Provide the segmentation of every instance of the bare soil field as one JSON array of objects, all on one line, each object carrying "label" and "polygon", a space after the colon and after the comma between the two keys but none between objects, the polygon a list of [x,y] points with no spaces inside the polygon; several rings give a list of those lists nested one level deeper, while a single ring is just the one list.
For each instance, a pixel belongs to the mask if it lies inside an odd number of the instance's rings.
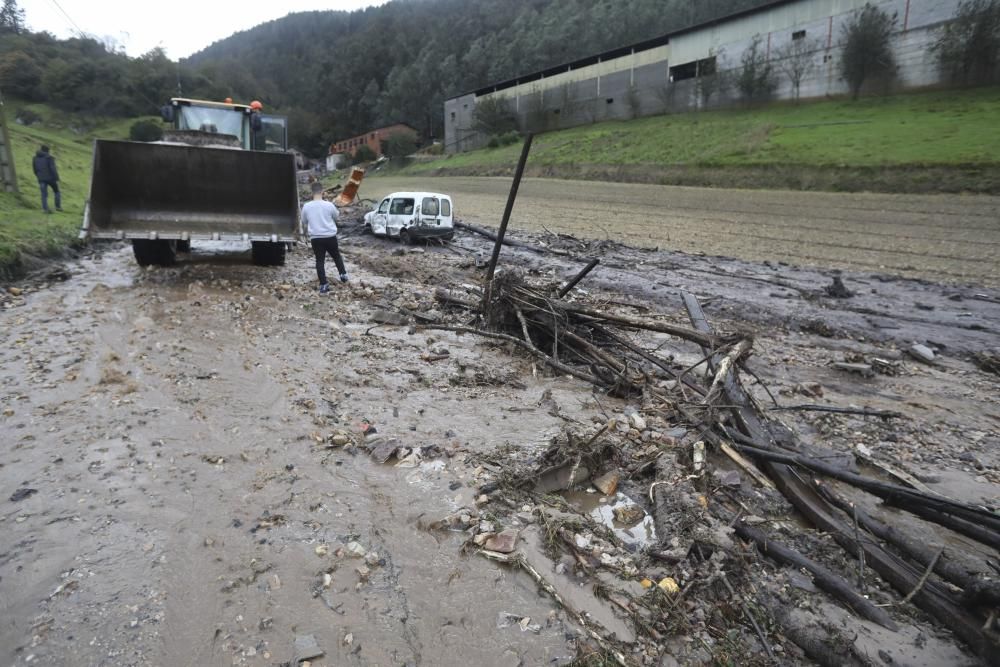
[{"label": "bare soil field", "polygon": [[[493,244],[462,231],[452,244],[411,248],[360,234],[357,214],[342,225],[342,246],[353,281],[319,296],[309,250],[295,247],[284,268],[253,267],[246,248],[199,243],[172,268],[142,270],[134,264],[129,247],[117,245],[11,285],[0,299],[0,662],[10,665],[388,665],[459,666],[744,664],[973,665],[992,661],[930,616],[902,593],[814,528],[779,494],[709,446],[704,464],[691,463],[704,429],[648,397],[618,395],[551,369],[507,342],[427,327],[468,325],[468,313],[440,301],[438,287],[472,295],[482,282],[481,257]],[[688,324],[679,292],[696,294],[716,330],[753,335],[747,386],[758,403],[800,435],[805,446],[825,448],[885,481],[890,467],[934,493],[995,510],[1000,504],[1000,382],[977,355],[996,347],[1000,330],[1000,292],[845,270],[842,277],[853,298],[829,297],[830,271],[640,248],[555,234],[511,234],[553,252],[504,248],[500,266],[546,291],[573,276],[590,256],[602,261],[568,299],[670,325]],[[810,576],[765,557],[711,517],[731,512],[864,589],[889,622],[866,620],[819,588]],[[996,550],[831,481],[854,502],[974,571],[998,568]],[[596,442],[622,463],[619,488],[599,491],[587,481],[541,491],[534,473],[567,447]],[[666,367],[702,378],[705,351],[672,335],[631,336]],[[458,198],[459,215],[489,224],[501,184],[472,178]],[[911,214],[928,222],[941,215],[989,228],[990,199],[934,198],[937,214]],[[586,184],[556,210],[587,221],[589,206],[609,224],[625,225],[608,200],[594,205],[595,184]],[[777,403],[895,411],[897,418],[777,410]],[[542,193],[561,184],[526,183],[516,222],[542,211]],[[876,205],[861,197],[861,205],[818,212],[844,218],[878,216]],[[515,535],[509,564],[482,557],[503,534]],[[970,608],[988,643],[997,641],[990,605]],[[938,351],[933,363],[921,363],[902,352],[916,340]],[[886,371],[859,375],[834,365],[876,360]],[[960,595],[933,574],[925,585],[956,601]],[[757,220],[783,209],[768,200],[758,203]],[[565,230],[550,210],[533,225]],[[665,526],[658,497],[679,504]],[[696,194],[662,187],[676,202]],[[632,188],[607,190],[626,203]],[[653,220],[659,199],[643,203]],[[694,548],[689,534],[709,528]],[[952,279],[980,266],[967,261]],[[799,262],[804,243],[786,250]]]},{"label": "bare soil field", "polygon": [[[953,283],[964,282],[995,286],[1000,282],[1000,196],[852,194],[701,188],[543,179],[524,179],[511,222],[517,228],[620,241],[635,246],[819,267],[875,272]],[[457,216],[471,223],[497,225],[502,214],[511,179],[507,178],[447,177],[409,178],[377,177],[365,182],[361,194],[374,199],[396,190],[437,190],[454,196]]]}]

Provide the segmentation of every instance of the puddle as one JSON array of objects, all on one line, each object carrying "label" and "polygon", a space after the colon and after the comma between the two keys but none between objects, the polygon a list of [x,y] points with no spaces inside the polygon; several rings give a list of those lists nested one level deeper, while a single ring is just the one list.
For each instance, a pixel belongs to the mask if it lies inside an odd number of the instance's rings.
[{"label": "puddle", "polygon": [[628,496],[620,492],[612,496],[605,496],[597,492],[569,491],[562,494],[569,504],[580,512],[588,515],[613,531],[617,537],[630,547],[645,548],[655,543],[656,537],[653,519],[645,510]]}]

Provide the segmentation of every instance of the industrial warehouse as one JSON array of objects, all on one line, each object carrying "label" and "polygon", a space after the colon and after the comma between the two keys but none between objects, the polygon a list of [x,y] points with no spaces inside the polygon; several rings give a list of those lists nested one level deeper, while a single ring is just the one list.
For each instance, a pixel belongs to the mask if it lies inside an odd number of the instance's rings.
[{"label": "industrial warehouse", "polygon": [[738,69],[743,54],[757,38],[770,61],[807,57],[797,91],[788,77],[781,77],[774,99],[814,98],[847,94],[849,88],[840,76],[838,66],[843,26],[862,6],[872,4],[896,19],[893,46],[899,69],[891,84],[897,89],[922,88],[940,83],[939,71],[931,49],[938,29],[953,17],[960,0],[888,0],[867,4],[864,0],[780,0],[677,31],[656,38],[497,83],[449,99],[444,103],[446,151],[461,152],[483,147],[489,137],[475,128],[473,110],[485,100],[505,99],[521,129],[535,131],[560,129],[607,120],[627,120],[635,117],[730,106],[740,101],[730,86],[723,85],[720,75]]}]

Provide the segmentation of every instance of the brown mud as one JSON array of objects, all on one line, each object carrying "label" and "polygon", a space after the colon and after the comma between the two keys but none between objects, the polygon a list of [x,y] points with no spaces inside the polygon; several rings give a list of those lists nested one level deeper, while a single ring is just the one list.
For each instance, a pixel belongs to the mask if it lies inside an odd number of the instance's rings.
[{"label": "brown mud", "polygon": [[[476,257],[489,251],[487,240],[461,233],[451,245],[410,248],[366,236],[346,223],[341,242],[353,281],[318,296],[310,253],[298,248],[281,269],[254,268],[245,249],[198,245],[172,269],[139,270],[124,246],[66,266],[70,280],[30,282],[3,297],[0,410],[0,660],[7,664],[102,665],[278,665],[293,660],[296,636],[312,635],[325,655],[312,665],[566,665],[589,649],[584,630],[523,571],[491,562],[462,548],[469,534],[431,528],[439,520],[477,505],[481,483],[503,473],[504,462],[536,458],[565,431],[626,410],[626,401],[599,394],[580,381],[556,375],[503,345],[446,332],[414,330],[391,321],[444,317],[434,288],[479,283]],[[996,507],[1000,497],[1000,381],[976,367],[972,354],[998,345],[1000,295],[994,290],[844,271],[843,282],[858,295],[844,300],[825,297],[830,271],[640,249],[549,234],[517,237],[603,263],[577,288],[580,297],[633,304],[636,313],[662,312],[682,322],[678,290],[695,292],[715,327],[754,331],[756,354],[751,365],[782,402],[813,402],[901,411],[906,418],[889,423],[855,416],[781,413],[809,441],[848,453],[860,443],[948,496]],[[794,600],[790,611],[837,627],[877,664],[883,652],[898,664],[975,664],[965,646],[913,607],[889,608],[901,630],[894,633],[856,618],[797,574],[761,559],[758,589]],[[654,650],[646,643],[629,656],[638,664],[705,664],[739,656],[754,634],[716,636],[707,630],[670,637]],[[550,563],[546,575],[626,644],[636,629],[577,577]],[[565,281],[583,265],[571,257],[504,248],[500,263],[540,280]],[[830,366],[875,355],[892,363],[896,374],[861,378]],[[785,663],[809,661],[769,623],[767,635]],[[394,439],[405,449],[382,465],[361,447]],[[576,495],[568,503],[584,515],[607,516],[600,506],[619,501]],[[693,365],[702,353],[664,337],[661,352]],[[936,364],[921,364],[901,352],[915,341],[938,349]],[[855,565],[833,547],[825,547],[823,559],[850,579]],[[803,524],[790,512],[774,524],[793,540]],[[714,612],[695,601],[683,611],[711,626]],[[646,489],[624,486],[624,494],[641,505]],[[485,506],[479,521],[503,521]],[[742,662],[764,662],[758,646]],[[891,599],[875,581],[876,602]]]}]

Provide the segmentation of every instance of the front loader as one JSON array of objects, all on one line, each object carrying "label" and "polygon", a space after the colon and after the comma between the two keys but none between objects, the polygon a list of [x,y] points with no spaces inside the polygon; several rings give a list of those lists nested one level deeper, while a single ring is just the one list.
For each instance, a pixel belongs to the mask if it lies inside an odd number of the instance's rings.
[{"label": "front loader", "polygon": [[287,129],[284,117],[262,115],[258,103],[246,105],[175,98],[162,111],[163,119],[171,124],[162,141],[149,143],[97,139],[94,149],[90,196],[85,211],[80,238],[131,240],[137,262],[143,266],[173,264],[177,252],[189,249],[191,241],[208,240],[250,242],[253,262],[263,265],[283,265],[286,243],[299,239],[297,179],[294,156],[287,151]]}]

